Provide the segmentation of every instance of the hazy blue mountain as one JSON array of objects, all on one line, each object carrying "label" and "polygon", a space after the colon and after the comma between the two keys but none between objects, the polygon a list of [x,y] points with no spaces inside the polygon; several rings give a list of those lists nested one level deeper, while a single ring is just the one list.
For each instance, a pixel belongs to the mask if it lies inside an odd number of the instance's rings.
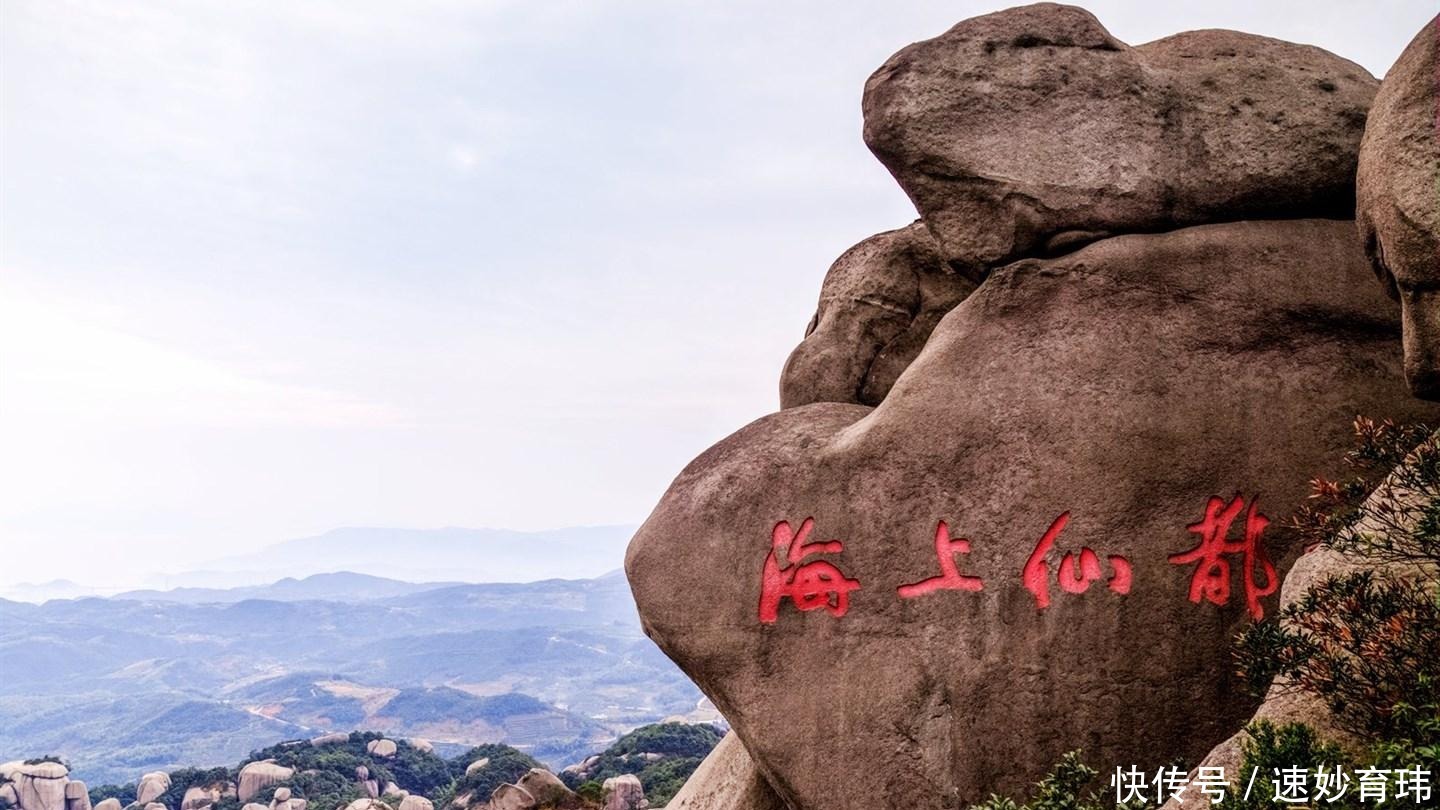
[{"label": "hazy blue mountain", "polygon": [[[275,741],[357,728],[420,736],[453,746],[506,741],[560,768],[637,725],[693,711],[701,694],[641,632],[625,577],[458,585],[414,584],[343,573],[252,588],[49,601],[40,605],[0,600],[0,731],[0,761],[58,753],[93,781],[131,781],[147,769],[224,764]],[[374,598],[351,600],[355,588],[369,589]]]},{"label": "hazy blue mountain", "polygon": [[210,567],[228,572],[232,576],[263,574],[268,581],[286,577],[303,577],[336,569],[411,582],[453,581],[484,582],[527,582],[545,578],[593,578],[616,568],[635,526],[592,526],[529,532],[498,529],[445,528],[424,530],[383,528],[339,528],[317,536],[286,541],[253,553],[217,560]]},{"label": "hazy blue mountain", "polygon": [[31,583],[25,582],[5,584],[0,592],[10,599],[35,603],[39,603],[52,599],[68,599],[102,595],[97,589],[63,579],[58,579],[43,583]]},{"label": "hazy blue mountain", "polygon": [[331,573],[315,574],[299,579],[288,577],[267,585],[228,588],[182,587],[165,590],[135,590],[120,593],[111,598],[120,599],[183,602],[194,604],[243,601],[249,599],[284,601],[319,600],[357,602],[401,596],[464,584],[456,582],[415,583],[346,571]]}]

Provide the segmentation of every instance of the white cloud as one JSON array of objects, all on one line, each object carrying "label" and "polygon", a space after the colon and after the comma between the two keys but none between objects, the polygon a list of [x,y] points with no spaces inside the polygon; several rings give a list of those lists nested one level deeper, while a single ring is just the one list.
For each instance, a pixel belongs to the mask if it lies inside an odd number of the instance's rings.
[{"label": "white cloud", "polygon": [[48,425],[104,424],[127,427],[146,426],[237,428],[290,427],[317,429],[387,428],[408,424],[405,416],[394,407],[330,391],[251,377],[179,347],[136,335],[123,328],[123,313],[45,294],[0,281],[0,373],[4,379],[4,395],[0,399],[0,431],[34,432]]}]

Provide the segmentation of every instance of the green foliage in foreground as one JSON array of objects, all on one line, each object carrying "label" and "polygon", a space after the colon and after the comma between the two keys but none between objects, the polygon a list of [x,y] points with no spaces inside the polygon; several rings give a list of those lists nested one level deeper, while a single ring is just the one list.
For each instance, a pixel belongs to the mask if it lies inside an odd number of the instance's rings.
[{"label": "green foliage in foreground", "polygon": [[[1344,458],[1352,474],[1339,480],[1314,479],[1312,501],[1291,522],[1307,547],[1326,547],[1374,565],[1368,570],[1324,578],[1270,622],[1252,625],[1237,639],[1235,655],[1240,677],[1262,695],[1278,676],[1285,689],[1307,693],[1323,701],[1339,724],[1364,743],[1360,752],[1348,752],[1303,724],[1252,723],[1246,730],[1239,773],[1227,773],[1231,786],[1215,810],[1263,810],[1296,805],[1279,801],[1287,768],[1308,772],[1307,793],[1313,800],[1316,770],[1349,775],[1348,786],[1308,805],[1343,810],[1379,807],[1375,801],[1359,802],[1358,769],[1390,770],[1385,807],[1440,808],[1440,585],[1440,435],[1432,427],[1356,419],[1357,448]],[[971,810],[1092,810],[1115,805],[1083,792],[1095,773],[1080,762],[1078,752],[1067,755],[1035,789],[1035,797],[1025,805],[996,796]],[[1430,800],[1396,799],[1401,779],[1393,772],[1417,769],[1430,772]]]},{"label": "green foliage in foreground", "polygon": [[1113,810],[1119,806],[1123,810],[1141,810],[1152,805],[1134,803],[1117,805],[1111,797],[1103,798],[1090,788],[1099,772],[1082,762],[1082,753],[1077,750],[1066,753],[1050,773],[1037,783],[1030,800],[1022,804],[1011,798],[992,795],[986,802],[971,806],[970,810]]},{"label": "green foliage in foreground", "polygon": [[[1246,737],[1241,743],[1242,760],[1239,774],[1227,774],[1232,784],[1223,801],[1217,805],[1218,810],[1259,810],[1276,807],[1277,781],[1282,769],[1300,767],[1312,774],[1318,769],[1334,770],[1337,766],[1351,772],[1355,766],[1337,745],[1324,741],[1307,725],[1295,723],[1277,727],[1267,721],[1257,721],[1246,728]],[[1338,803],[1326,805],[1337,810],[1349,810],[1356,805]]]}]

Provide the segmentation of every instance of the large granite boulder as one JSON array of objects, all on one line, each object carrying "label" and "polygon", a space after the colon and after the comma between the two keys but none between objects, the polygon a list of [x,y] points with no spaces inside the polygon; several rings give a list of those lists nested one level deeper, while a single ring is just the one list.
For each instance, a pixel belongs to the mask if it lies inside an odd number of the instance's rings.
[{"label": "large granite boulder", "polygon": [[1112,36],[1093,16],[1078,7],[1041,3],[965,20],[936,38],[912,44],[896,54],[868,80],[863,101],[866,142],[908,194],[953,264],[979,279],[988,269],[1021,257],[1057,253],[1104,234],[1154,231],[1201,223],[1257,218],[1350,215],[1358,147],[1377,81],[1360,66],[1317,48],[1231,31],[1193,31],[1132,48]]},{"label": "large granite boulder", "polygon": [[468,777],[488,766],[490,762],[489,757],[481,757],[472,762],[465,768],[464,775]]},{"label": "large granite boulder", "polygon": [[529,794],[539,807],[568,807],[577,803],[578,798],[559,778],[549,771],[541,768],[531,768],[516,784]]},{"label": "large granite boulder", "polygon": [[641,781],[634,774],[624,774],[604,780],[602,786],[604,801],[603,810],[646,810],[648,804]]},{"label": "large granite boulder", "polygon": [[492,792],[488,806],[488,810],[530,810],[537,807],[535,799],[524,789],[514,784],[504,783],[499,786]]},{"label": "large granite boulder", "polygon": [[68,770],[63,764],[56,762],[41,762],[33,764],[21,764],[11,775],[18,798],[18,805],[21,810],[66,810],[66,787],[68,780]]},{"label": "large granite boulder", "polygon": [[736,734],[728,733],[695,770],[682,788],[666,805],[666,810],[788,810],[759,772]]},{"label": "large granite boulder", "polygon": [[370,741],[365,748],[370,755],[380,758],[389,758],[394,756],[398,749],[397,745],[394,741],[382,738]]},{"label": "large granite boulder", "polygon": [[144,805],[156,800],[170,788],[171,782],[169,775],[161,771],[147,773],[141,776],[137,784],[136,804]]},{"label": "large granite boulder", "polygon": [[975,282],[951,270],[923,223],[871,236],[848,250],[830,267],[822,286],[818,308],[807,329],[805,337],[788,358],[780,383],[782,409],[819,402],[842,402],[875,405],[882,401],[898,377],[919,353],[938,321],[975,289]]},{"label": "large granite boulder", "polygon": [[1400,300],[1405,331],[1406,377],[1416,395],[1440,400],[1440,139],[1436,132],[1440,114],[1440,81],[1437,77],[1437,55],[1440,51],[1440,17],[1436,17],[1418,33],[1386,76],[1375,99],[1360,150],[1357,180],[1357,223],[1374,266]]},{"label": "large granite boulder", "polygon": [[1104,239],[1058,258],[1023,260],[998,269],[937,326],[926,347],[878,407],[819,403],[763,417],[704,453],[682,472],[630,544],[625,566],[647,631],[724,712],[768,783],[795,810],[959,806],[1028,787],[1070,749],[1083,748],[1094,765],[1159,767],[1181,757],[1196,761],[1241,725],[1258,704],[1234,681],[1226,649],[1241,625],[1274,610],[1274,590],[1300,551],[1286,521],[1306,498],[1310,476],[1335,473],[1357,413],[1403,420],[1438,415],[1403,390],[1397,313],[1374,280],[1349,221],[1297,220],[1228,223]]},{"label": "large granite boulder", "polygon": [[65,810],[92,810],[92,806],[87,785],[81,780],[69,780],[65,786]]},{"label": "large granite boulder", "polygon": [[265,788],[290,780],[295,770],[278,764],[273,760],[267,759],[248,763],[239,771],[237,790],[237,798],[242,804],[248,802]]},{"label": "large granite boulder", "polygon": [[123,806],[118,798],[111,797],[102,800],[94,805],[94,810],[122,810]]}]

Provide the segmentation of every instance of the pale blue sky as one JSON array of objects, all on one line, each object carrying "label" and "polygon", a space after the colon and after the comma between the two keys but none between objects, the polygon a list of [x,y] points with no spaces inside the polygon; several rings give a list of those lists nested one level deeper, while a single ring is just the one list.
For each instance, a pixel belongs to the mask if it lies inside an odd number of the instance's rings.
[{"label": "pale blue sky", "polygon": [[[543,527],[640,521],[682,465],[711,442],[775,407],[778,370],[808,321],[825,267],[855,240],[910,221],[914,210],[860,141],[859,97],[864,78],[898,47],[1006,3],[662,2],[142,2],[12,0],[0,7],[0,537],[11,579],[130,583],[162,571],[342,525]],[[1088,5],[1117,36],[1134,44],[1188,28],[1228,27],[1321,45],[1381,73],[1435,9],[1433,2],[1105,2]]]}]

